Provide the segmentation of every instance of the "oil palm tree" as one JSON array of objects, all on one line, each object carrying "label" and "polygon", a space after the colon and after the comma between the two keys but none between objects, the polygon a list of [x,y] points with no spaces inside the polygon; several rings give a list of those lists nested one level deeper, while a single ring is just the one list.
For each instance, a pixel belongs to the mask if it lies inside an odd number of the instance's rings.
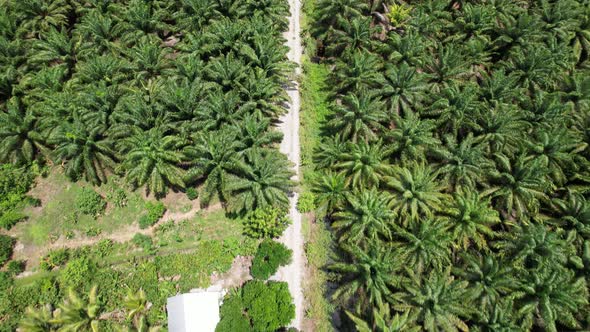
[{"label": "oil palm tree", "polygon": [[376,89],[383,84],[383,76],[380,70],[383,66],[382,60],[377,56],[366,51],[357,51],[345,57],[343,61],[337,61],[336,68],[335,77],[338,83],[336,87],[341,94],[345,94],[348,92],[360,92],[366,90]]},{"label": "oil palm tree", "polygon": [[186,178],[189,183],[199,180],[204,181],[203,188],[200,198],[202,204],[207,205],[213,197],[217,196],[223,200],[223,190],[230,174],[242,171],[246,167],[239,157],[238,152],[243,148],[242,143],[237,140],[236,135],[236,131],[224,130],[215,132],[201,133],[194,139],[194,144],[187,146],[184,150],[185,158],[190,161],[190,167],[187,173]]},{"label": "oil palm tree", "polygon": [[61,325],[59,331],[71,331],[76,332],[89,331],[96,332],[100,331],[99,325],[101,313],[103,309],[98,298],[97,288],[95,285],[90,291],[87,299],[80,297],[77,293],[70,289],[66,299],[63,304],[59,305],[60,311],[58,311],[54,320],[56,324]]},{"label": "oil palm tree", "polygon": [[426,331],[433,332],[442,330],[447,331],[470,331],[466,322],[472,315],[474,310],[470,306],[470,292],[467,281],[455,280],[448,271],[444,273],[436,272],[431,273],[428,278],[413,280],[404,284],[402,290],[393,295],[394,301],[393,308],[401,312],[408,312],[417,315],[416,319]]},{"label": "oil palm tree", "polygon": [[547,178],[547,169],[537,160],[528,160],[524,155],[520,154],[512,160],[505,155],[495,154],[496,169],[491,171],[490,176],[491,187],[482,192],[484,196],[491,196],[494,200],[494,207],[499,210],[502,214],[509,218],[519,218],[529,214],[533,215],[537,213],[540,205],[540,201],[547,198],[545,192],[554,186]]},{"label": "oil palm tree", "polygon": [[442,175],[445,183],[447,183],[456,190],[460,188],[475,188],[477,184],[485,181],[485,172],[493,167],[493,163],[485,157],[485,145],[481,143],[470,133],[459,142],[456,137],[450,134],[444,137],[445,144],[445,148],[439,155],[442,161],[439,171]]},{"label": "oil palm tree", "polygon": [[290,168],[290,163],[284,155],[274,150],[266,151],[251,151],[245,154],[245,162],[247,166],[238,173],[229,175],[227,180],[224,184],[223,192],[223,196],[227,198],[227,210],[231,212],[242,213],[258,208],[271,207],[286,208],[288,205],[288,197],[293,187],[293,183],[290,179],[293,174]]},{"label": "oil palm tree", "polygon": [[6,112],[0,112],[0,161],[5,162],[9,162],[20,165],[30,163],[38,158],[42,152],[46,152],[45,147],[45,139],[39,128],[37,117],[31,110],[24,110],[16,99],[6,104],[7,108]]},{"label": "oil palm tree", "polygon": [[510,294],[518,289],[519,281],[515,277],[515,272],[510,263],[488,253],[475,253],[462,255],[462,265],[452,268],[453,274],[459,278],[468,282],[470,288],[474,294],[474,298],[480,312],[491,311],[502,298],[510,298]]},{"label": "oil palm tree", "polygon": [[59,127],[48,139],[49,144],[54,145],[53,155],[56,160],[61,162],[67,176],[72,180],[76,180],[82,177],[87,181],[95,184],[99,184],[107,181],[107,170],[115,168],[115,162],[116,152],[113,142],[105,134],[104,129],[100,126],[92,126],[82,120],[79,112],[75,112],[74,117],[74,121],[66,123]]},{"label": "oil palm tree", "polygon": [[371,19],[366,17],[353,18],[351,21],[343,21],[339,24],[341,28],[331,30],[328,46],[326,48],[326,53],[330,55],[340,55],[343,53],[351,54],[357,50],[366,51],[372,51],[376,44],[372,37],[378,32],[378,29],[371,24]]},{"label": "oil palm tree", "polygon": [[334,112],[326,125],[341,134],[344,139],[348,139],[354,143],[361,141],[368,141],[375,140],[383,127],[382,123],[386,120],[387,117],[384,111],[384,103],[366,94],[360,95],[350,93],[344,96],[341,101],[341,104],[334,107]]},{"label": "oil palm tree", "polygon": [[19,325],[19,330],[25,332],[52,332],[57,331],[58,327],[54,321],[53,311],[49,303],[37,309],[29,306],[26,310],[25,315]]},{"label": "oil palm tree", "polygon": [[560,198],[556,198],[551,201],[551,209],[552,215],[551,222],[561,228],[568,230],[574,230],[585,239],[590,239],[590,202],[581,194],[570,191],[564,199]]},{"label": "oil palm tree", "polygon": [[256,114],[251,114],[244,117],[240,124],[233,125],[232,128],[238,133],[237,140],[241,142],[240,153],[246,153],[250,150],[265,148],[271,148],[282,142],[283,135],[281,132],[271,127],[271,120]]},{"label": "oil palm tree", "polygon": [[488,240],[494,237],[495,233],[492,227],[500,222],[498,212],[491,207],[490,199],[482,199],[477,192],[473,190],[460,190],[454,194],[451,207],[444,212],[448,215],[448,219],[450,226],[450,230],[456,246],[466,250],[473,244],[479,250],[488,249]]},{"label": "oil palm tree", "polygon": [[401,219],[403,225],[407,225],[413,222],[417,222],[421,217],[432,218],[434,213],[443,209],[447,196],[441,191],[444,187],[437,179],[438,173],[424,163],[412,163],[404,166],[393,166],[391,170],[392,175],[385,178],[385,185],[391,190],[393,197],[391,205],[394,211]]},{"label": "oil palm tree", "polygon": [[415,325],[415,317],[409,315],[409,311],[401,315],[399,313],[391,314],[388,303],[384,305],[378,308],[374,307],[372,315],[374,323],[370,323],[364,320],[348,311],[346,313],[349,318],[354,322],[356,329],[360,332],[400,332],[404,331],[411,332],[420,332],[420,327]]},{"label": "oil palm tree", "polygon": [[394,259],[393,252],[389,249],[375,244],[365,250],[355,246],[341,245],[343,252],[350,257],[350,261],[337,262],[329,265],[328,270],[340,275],[345,280],[333,294],[332,299],[340,299],[346,302],[354,301],[357,307],[361,308],[365,308],[369,305],[381,306],[388,301],[393,294],[392,289],[400,284],[401,280],[401,276],[397,272],[401,270],[401,265]]},{"label": "oil palm tree", "polygon": [[334,170],[338,171],[346,177],[348,185],[353,188],[363,188],[378,187],[384,180],[391,168],[387,161],[386,157],[388,153],[386,149],[380,141],[369,143],[362,141],[356,144],[347,144],[346,149],[339,157],[340,162],[334,165]]},{"label": "oil palm tree", "polygon": [[346,179],[344,175],[340,173],[329,172],[321,175],[316,178],[312,185],[313,191],[315,193],[316,201],[319,210],[329,215],[343,207],[346,201],[346,197],[349,190],[346,184]]},{"label": "oil palm tree", "polygon": [[13,2],[16,6],[15,11],[20,17],[22,21],[19,27],[19,34],[36,36],[53,28],[58,28],[65,25],[67,22],[68,14],[71,9],[70,3],[62,0],[45,1],[43,0],[25,0]]},{"label": "oil palm tree", "polygon": [[183,179],[183,171],[178,165],[185,159],[182,150],[185,142],[177,136],[164,134],[160,128],[156,127],[148,130],[135,129],[131,136],[121,141],[120,146],[121,154],[123,158],[120,168],[128,182],[135,187],[139,187],[145,185],[147,193],[152,193],[158,196],[164,195],[168,190],[169,186],[182,188],[186,185]]},{"label": "oil palm tree", "polygon": [[554,268],[539,272],[529,273],[519,289],[524,293],[517,301],[518,310],[518,314],[523,317],[523,329],[530,329],[534,325],[547,331],[554,332],[561,330],[561,326],[572,329],[576,329],[581,327],[576,315],[582,306],[588,304],[588,292],[586,283],[583,278],[576,278],[571,270]]},{"label": "oil palm tree", "polygon": [[394,156],[399,158],[403,161],[418,160],[424,160],[429,155],[439,151],[441,143],[434,135],[436,127],[435,121],[427,119],[421,119],[419,115],[408,108],[402,115],[394,114],[391,116],[393,128],[385,131],[384,133],[386,140],[392,151]]},{"label": "oil palm tree", "polygon": [[386,241],[392,239],[392,227],[391,225],[394,221],[395,215],[388,207],[390,196],[385,192],[380,192],[375,189],[359,192],[353,192],[346,195],[346,199],[347,203],[342,210],[334,214],[334,222],[332,225],[333,229],[339,234],[339,240],[349,242],[364,247],[368,244],[377,242],[382,240]]},{"label": "oil palm tree", "polygon": [[417,72],[416,68],[409,66],[406,62],[402,62],[399,66],[386,66],[386,68],[379,94],[386,102],[388,110],[391,114],[400,114],[415,110],[422,105],[426,95],[427,86],[424,74]]},{"label": "oil palm tree", "polygon": [[417,223],[415,223],[406,228],[394,226],[394,234],[399,240],[395,242],[396,253],[400,261],[416,274],[421,275],[425,272],[433,269],[437,271],[442,271],[444,267],[451,264],[451,254],[452,238],[448,230],[449,225],[442,220],[424,219]]}]

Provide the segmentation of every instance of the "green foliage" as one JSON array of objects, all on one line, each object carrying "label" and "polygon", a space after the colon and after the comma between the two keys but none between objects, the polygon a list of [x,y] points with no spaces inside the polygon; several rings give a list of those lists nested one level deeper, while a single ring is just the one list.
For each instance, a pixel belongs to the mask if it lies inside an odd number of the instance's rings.
[{"label": "green foliage", "polygon": [[251,273],[252,276],[257,279],[266,280],[276,272],[280,266],[284,266],[290,263],[292,256],[292,250],[291,250],[282,244],[271,240],[264,240],[259,246],[252,262]]},{"label": "green foliage", "polygon": [[295,312],[295,308],[286,283],[276,282],[264,282],[255,280],[247,283],[241,288],[230,294],[223,304],[220,310],[221,319],[216,328],[217,332],[230,331],[275,331],[286,325],[294,318]]},{"label": "green foliage", "polygon": [[27,167],[22,167],[18,168],[10,164],[2,164],[0,167],[0,227],[9,229],[20,221],[24,220],[26,217],[22,212],[22,207],[26,205],[35,205],[26,195],[33,183],[34,179],[34,173]]},{"label": "green foliage", "polygon": [[0,266],[3,266],[12,256],[13,250],[16,240],[8,235],[0,234]]},{"label": "green foliage", "polygon": [[261,208],[249,212],[244,219],[244,232],[245,234],[254,238],[277,238],[281,235],[291,222],[284,210],[273,208]]},{"label": "green foliage", "polygon": [[147,202],[146,205],[147,213],[141,216],[139,220],[139,225],[141,229],[144,229],[152,226],[159,221],[159,219],[163,216],[166,211],[166,207],[163,203],[158,201],[159,202]]},{"label": "green foliage", "polygon": [[191,200],[194,200],[198,198],[199,194],[196,188],[192,187],[190,187],[186,189],[186,193],[187,197]]},{"label": "green foliage", "polygon": [[12,260],[14,261],[10,261],[7,265],[7,271],[10,275],[15,276],[21,273],[25,270],[26,261],[22,260]]},{"label": "green foliage", "polygon": [[128,198],[126,193],[123,189],[119,188],[115,188],[107,193],[107,200],[113,204],[116,207],[120,208],[126,206],[128,202]]},{"label": "green foliage", "polygon": [[97,192],[90,188],[83,188],[77,198],[76,196],[75,206],[76,210],[83,214],[90,215],[96,217],[100,215],[104,211],[106,207],[106,201]]},{"label": "green foliage", "polygon": [[49,252],[41,261],[40,267],[44,270],[51,270],[54,268],[59,267],[66,264],[70,257],[70,251],[66,248],[60,248],[62,249],[57,249]]},{"label": "green foliage", "polygon": [[91,260],[87,257],[79,257],[81,258],[76,258],[69,261],[61,273],[59,279],[60,283],[64,288],[75,287],[78,289],[84,289],[84,286],[88,284],[97,269],[96,263]]},{"label": "green foliage", "polygon": [[315,202],[315,195],[311,192],[306,192],[308,191],[301,193],[297,202],[297,208],[300,213],[306,213],[311,212],[316,209]]},{"label": "green foliage", "polygon": [[136,233],[132,239],[133,244],[141,248],[145,251],[149,253],[153,252],[153,242],[151,237],[140,233]]}]

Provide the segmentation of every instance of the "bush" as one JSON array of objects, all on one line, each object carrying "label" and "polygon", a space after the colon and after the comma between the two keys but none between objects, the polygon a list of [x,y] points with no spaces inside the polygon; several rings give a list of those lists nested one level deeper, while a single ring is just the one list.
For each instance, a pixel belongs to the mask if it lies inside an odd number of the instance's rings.
[{"label": "bush", "polygon": [[76,258],[69,261],[63,270],[59,277],[60,279],[60,283],[66,288],[71,287],[77,289],[82,289],[86,287],[82,287],[88,284],[92,279],[97,269],[96,264],[87,257],[79,257],[81,258]]},{"label": "bush", "polygon": [[220,310],[221,319],[216,328],[216,332],[251,331],[275,331],[289,323],[295,317],[295,308],[286,283],[282,282],[271,282],[265,283],[261,281],[255,280],[247,283],[240,289],[230,295],[224,302]]},{"label": "bush", "polygon": [[132,239],[133,244],[147,252],[152,252],[153,248],[153,241],[151,237],[140,233],[136,233]]},{"label": "bush", "polygon": [[198,198],[198,192],[195,188],[191,187],[189,187],[188,189],[187,187],[186,193],[187,197],[191,200],[194,200]]},{"label": "bush", "polygon": [[11,257],[13,253],[13,248],[15,243],[15,239],[7,235],[4,235],[0,234],[0,266],[3,266]]},{"label": "bush", "polygon": [[14,281],[10,274],[8,272],[0,271],[0,292],[4,292],[13,285]]},{"label": "bush", "polygon": [[107,194],[107,198],[114,206],[119,208],[124,207],[127,205],[128,200],[126,192],[123,189],[119,188],[115,188]]},{"label": "bush", "polygon": [[28,197],[26,195],[33,183],[35,175],[26,167],[22,167],[18,168],[11,164],[0,165],[0,226],[8,230],[18,222],[23,220],[27,217],[22,213],[23,206],[29,204],[34,206],[39,201]]},{"label": "bush", "polygon": [[5,212],[0,215],[0,227],[9,230],[17,223],[26,219],[27,218],[25,214],[20,211],[12,210],[10,210]]},{"label": "bush", "polygon": [[305,192],[301,193],[297,202],[297,210],[301,213],[307,213],[312,211],[316,209],[315,202],[315,196],[313,193],[309,192]]},{"label": "bush", "polygon": [[42,269],[47,271],[51,270],[56,267],[59,267],[67,263],[68,259],[70,258],[70,254],[68,248],[60,248],[62,249],[57,249],[49,252],[42,260],[40,265]]},{"label": "bush", "polygon": [[113,250],[114,242],[110,239],[101,239],[97,244],[95,248],[96,252],[99,257],[105,257],[109,255],[112,251]]},{"label": "bush", "polygon": [[139,220],[139,225],[141,229],[144,229],[153,226],[163,216],[166,211],[166,208],[162,202],[149,202],[146,204],[147,214],[141,216]]},{"label": "bush", "polygon": [[95,217],[101,214],[105,210],[106,206],[106,201],[96,192],[92,189],[88,188],[83,188],[80,194],[76,197],[75,206],[78,211],[84,214],[93,216]]},{"label": "bush", "polygon": [[253,260],[251,270],[251,274],[254,278],[266,280],[275,273],[279,267],[290,263],[292,256],[292,250],[291,250],[282,244],[271,240],[265,240],[260,245]]},{"label": "bush", "polygon": [[27,263],[23,260],[13,260],[15,261],[10,261],[7,266],[7,272],[12,276],[14,276],[24,272],[26,264]]},{"label": "bush", "polygon": [[244,221],[244,233],[249,236],[256,238],[275,238],[280,236],[289,225],[290,221],[285,211],[275,208],[260,208],[248,213]]}]

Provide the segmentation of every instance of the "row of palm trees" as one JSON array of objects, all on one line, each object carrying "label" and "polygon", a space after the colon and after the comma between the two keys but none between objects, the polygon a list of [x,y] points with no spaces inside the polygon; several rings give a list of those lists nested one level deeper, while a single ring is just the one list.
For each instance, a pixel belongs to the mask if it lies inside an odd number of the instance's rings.
[{"label": "row of palm trees", "polygon": [[590,328],[587,281],[590,261],[590,135],[590,78],[588,1],[498,0],[459,1],[455,0],[404,1],[318,0],[315,4],[315,25],[310,29],[323,63],[333,68],[328,87],[332,103],[314,159],[317,174],[311,179],[317,202],[337,239],[337,258],[327,268],[337,287],[329,292],[332,300],[351,320],[340,329],[355,327],[361,331],[460,331],[585,330]]},{"label": "row of palm trees", "polygon": [[145,187],[148,192],[162,197],[171,188],[176,190],[204,183],[203,204],[215,196],[226,202],[229,212],[240,212],[260,206],[285,203],[292,186],[288,162],[274,147],[282,137],[273,127],[288,100],[284,89],[293,66],[286,58],[286,50],[281,32],[287,25],[288,3],[280,0],[249,1],[199,0],[168,1],[38,0],[6,0],[0,5],[0,161],[24,165],[34,161],[51,162],[61,165],[72,180],[83,179],[96,185],[106,182],[111,174],[120,174],[134,187]]}]

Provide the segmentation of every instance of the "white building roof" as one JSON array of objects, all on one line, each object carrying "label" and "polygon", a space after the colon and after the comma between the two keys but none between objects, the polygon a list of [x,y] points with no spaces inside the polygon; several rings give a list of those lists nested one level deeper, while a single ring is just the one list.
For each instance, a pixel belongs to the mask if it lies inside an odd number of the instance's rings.
[{"label": "white building roof", "polygon": [[214,332],[217,325],[220,319],[219,309],[224,293],[220,290],[214,289],[210,289],[178,295],[167,299],[168,325],[169,332]]}]

